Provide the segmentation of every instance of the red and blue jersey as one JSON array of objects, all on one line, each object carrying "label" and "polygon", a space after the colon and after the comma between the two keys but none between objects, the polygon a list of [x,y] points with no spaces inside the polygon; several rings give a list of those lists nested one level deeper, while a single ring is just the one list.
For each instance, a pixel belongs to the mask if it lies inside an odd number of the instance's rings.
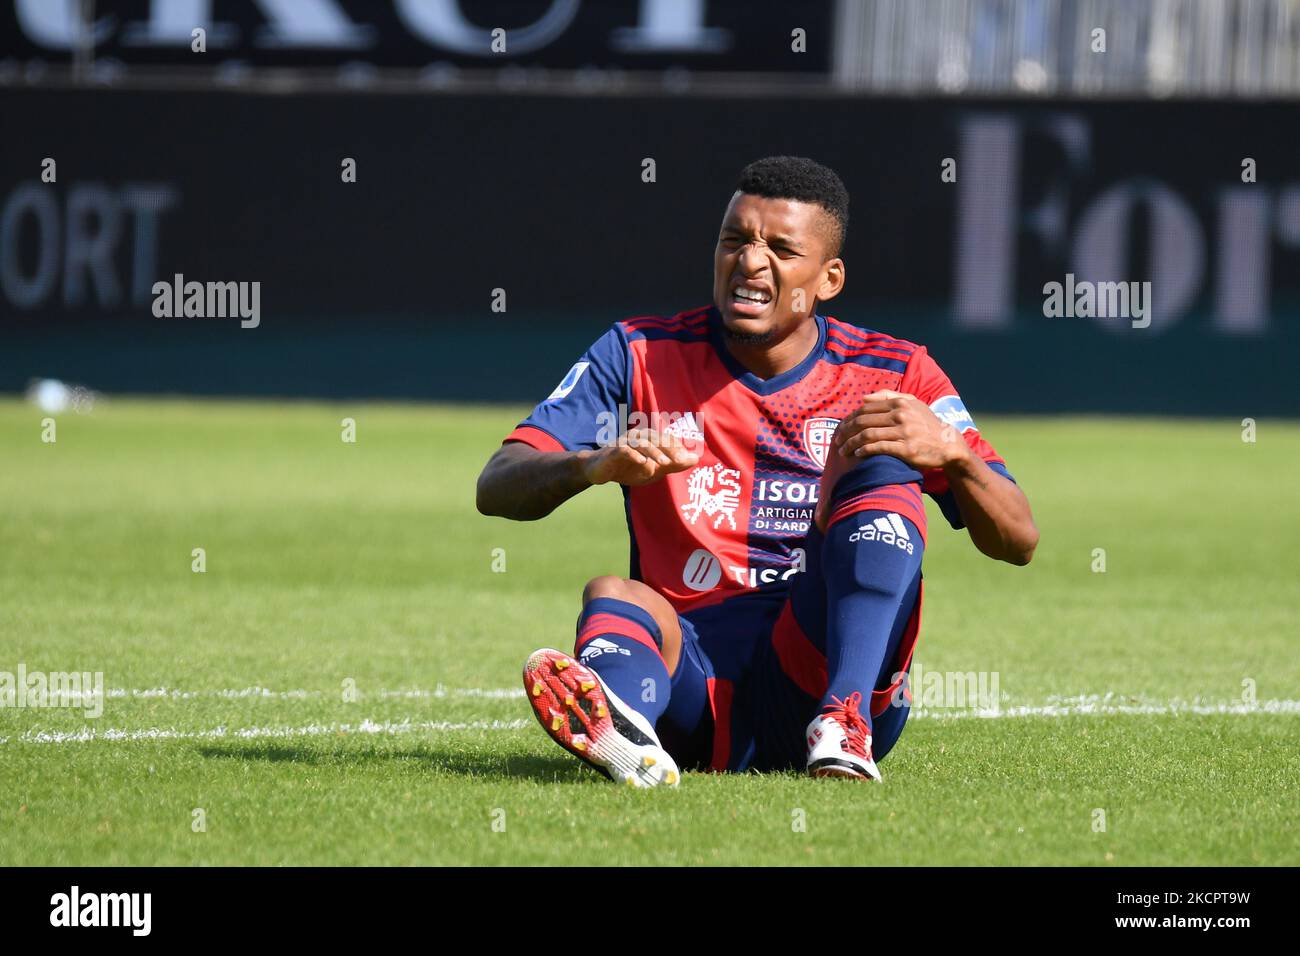
[{"label": "red and blue jersey", "polygon": [[[727,350],[717,309],[707,307],[669,317],[645,316],[618,322],[590,347],[551,394],[507,437],[545,451],[593,449],[612,443],[629,428],[649,427],[673,432],[701,456],[696,466],[645,486],[623,488],[633,553],[631,576],[653,587],[684,614],[748,594],[777,599],[788,592],[790,578],[804,563],[800,549],[810,526],[835,427],[871,393],[887,388],[916,396],[962,435],[971,448],[994,469],[1010,478],[1003,460],[980,435],[955,388],[923,346],[816,314],[817,345],[798,366],[767,380],[745,369]],[[962,527],[960,512],[941,469],[922,474],[921,489],[934,498],[953,527]],[[891,509],[925,528],[922,497],[900,497]]]}]

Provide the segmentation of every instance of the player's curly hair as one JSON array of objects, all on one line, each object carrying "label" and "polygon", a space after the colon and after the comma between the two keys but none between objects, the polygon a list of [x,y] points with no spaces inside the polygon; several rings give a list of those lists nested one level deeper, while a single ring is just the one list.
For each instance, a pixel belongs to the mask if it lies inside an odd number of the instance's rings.
[{"label": "player's curly hair", "polygon": [[749,163],[740,173],[737,190],[746,194],[818,204],[827,212],[832,223],[828,246],[832,257],[839,255],[846,237],[849,214],[849,194],[840,177],[831,169],[806,157],[788,156],[770,156]]}]

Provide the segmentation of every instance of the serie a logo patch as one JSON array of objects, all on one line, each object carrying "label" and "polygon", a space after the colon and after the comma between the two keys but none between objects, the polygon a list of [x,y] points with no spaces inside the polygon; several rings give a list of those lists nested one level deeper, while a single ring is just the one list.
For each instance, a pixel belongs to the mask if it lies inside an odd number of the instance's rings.
[{"label": "serie a logo patch", "polygon": [[573,366],[561,382],[548,397],[545,401],[552,401],[563,399],[572,391],[588,368],[591,363],[583,361],[579,361]]}]

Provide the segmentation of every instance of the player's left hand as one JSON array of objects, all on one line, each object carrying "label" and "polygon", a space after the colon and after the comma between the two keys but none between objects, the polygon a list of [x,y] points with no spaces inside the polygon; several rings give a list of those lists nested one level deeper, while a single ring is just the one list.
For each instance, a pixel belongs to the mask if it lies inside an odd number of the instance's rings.
[{"label": "player's left hand", "polygon": [[853,413],[840,422],[832,441],[843,459],[853,460],[879,454],[890,455],[921,471],[939,468],[959,459],[968,452],[968,448],[955,427],[942,422],[926,404],[914,396],[890,390],[882,390],[868,395]]}]

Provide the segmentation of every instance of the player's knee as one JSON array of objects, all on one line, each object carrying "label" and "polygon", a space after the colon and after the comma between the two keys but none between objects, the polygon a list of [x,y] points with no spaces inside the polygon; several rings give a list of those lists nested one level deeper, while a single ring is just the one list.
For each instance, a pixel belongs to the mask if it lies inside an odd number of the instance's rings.
[{"label": "player's knee", "polygon": [[658,621],[665,616],[665,609],[671,610],[665,599],[652,589],[642,582],[613,575],[606,575],[591,579],[584,588],[583,596],[584,605],[598,598],[607,598],[627,602],[643,609]]},{"label": "player's knee", "polygon": [[875,455],[843,465],[832,475],[828,488],[824,472],[822,493],[826,500],[835,502],[871,491],[893,485],[919,484],[922,477],[920,473],[899,459],[889,455]]},{"label": "player's knee", "polygon": [[636,587],[639,583],[613,575],[603,575],[590,580],[584,588],[582,599],[584,604],[598,598],[609,598],[637,603]]},{"label": "player's knee", "polygon": [[605,598],[626,602],[642,609],[653,619],[659,631],[656,638],[671,668],[675,662],[681,639],[675,611],[667,600],[647,585],[641,582],[612,575],[605,575],[591,579],[584,588],[582,600],[585,606],[595,599]]}]

